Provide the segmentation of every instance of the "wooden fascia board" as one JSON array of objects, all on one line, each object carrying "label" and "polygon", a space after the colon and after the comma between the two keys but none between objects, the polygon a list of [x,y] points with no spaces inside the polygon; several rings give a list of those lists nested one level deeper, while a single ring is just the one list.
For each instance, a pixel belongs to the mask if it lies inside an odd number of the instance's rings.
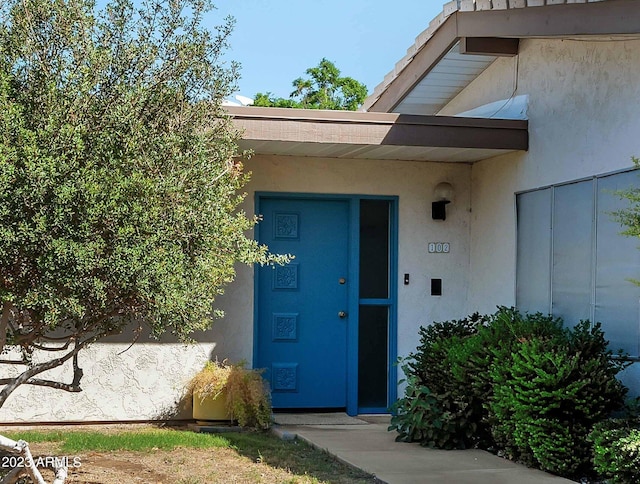
[{"label": "wooden fascia board", "polygon": [[519,46],[519,38],[478,37],[462,37],[460,40],[460,54],[513,57],[518,54]]},{"label": "wooden fascia board", "polygon": [[239,114],[234,116],[234,122],[238,128],[245,130],[243,138],[247,140],[304,143],[330,143],[381,146],[412,146],[461,148],[528,150],[528,122],[521,120],[491,120],[487,119],[428,116],[387,115],[390,119],[368,119],[372,116],[358,116],[362,119],[330,119],[320,116],[311,119],[300,116],[293,112],[287,117],[265,117]]},{"label": "wooden fascia board", "polygon": [[417,146],[447,148],[497,149],[516,150],[528,150],[528,129],[515,129],[495,128],[476,126],[447,126],[443,125],[433,126],[396,124],[391,128],[381,144],[382,145],[411,146]]},{"label": "wooden fascia board", "polygon": [[607,0],[609,1],[580,4],[569,4],[501,10],[491,10],[468,12],[457,12],[456,25],[458,35],[462,37],[514,37],[518,38],[549,37],[628,35],[640,33],[640,7],[637,0]]}]

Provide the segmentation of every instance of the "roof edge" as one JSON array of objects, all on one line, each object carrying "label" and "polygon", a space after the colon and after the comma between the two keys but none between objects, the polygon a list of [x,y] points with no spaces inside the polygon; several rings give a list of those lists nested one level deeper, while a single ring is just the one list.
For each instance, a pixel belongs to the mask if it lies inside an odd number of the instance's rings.
[{"label": "roof edge", "polygon": [[575,36],[630,35],[640,33],[640,11],[637,0],[452,0],[443,5],[443,10],[429,23],[429,27],[417,36],[414,44],[407,49],[407,54],[395,64],[394,68],[365,100],[362,107],[363,111],[391,112],[461,37],[509,37],[516,38],[539,37],[571,37]]},{"label": "roof edge", "polygon": [[428,126],[459,127],[492,128],[524,130],[528,129],[528,120],[522,120],[451,116],[422,115],[353,111],[339,111],[287,108],[278,108],[243,106],[225,107],[230,116],[238,120],[283,121],[335,124],[403,125]]}]

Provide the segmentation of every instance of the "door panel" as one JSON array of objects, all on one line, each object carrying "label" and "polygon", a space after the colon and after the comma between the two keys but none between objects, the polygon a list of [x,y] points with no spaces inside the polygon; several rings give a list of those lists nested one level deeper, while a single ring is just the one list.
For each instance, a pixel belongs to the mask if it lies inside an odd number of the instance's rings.
[{"label": "door panel", "polygon": [[288,266],[262,267],[258,269],[257,296],[257,367],[266,368],[265,377],[270,381],[274,408],[338,408],[346,406],[347,384],[347,327],[349,320],[347,312],[349,275],[348,271],[349,201],[263,198],[258,209],[264,218],[259,227],[259,242],[268,245],[272,252],[293,254],[295,258]]}]

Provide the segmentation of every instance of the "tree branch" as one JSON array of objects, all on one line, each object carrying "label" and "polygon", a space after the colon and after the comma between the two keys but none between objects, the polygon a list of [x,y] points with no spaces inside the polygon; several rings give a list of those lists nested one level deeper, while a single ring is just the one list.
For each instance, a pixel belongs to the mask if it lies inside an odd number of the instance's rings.
[{"label": "tree branch", "polygon": [[9,321],[10,316],[13,305],[10,301],[4,301],[2,309],[2,314],[0,317],[0,353],[2,353],[6,344],[7,338],[7,332]]},{"label": "tree branch", "polygon": [[[79,385],[82,375],[82,369],[78,367],[77,356],[78,352],[86,346],[102,338],[114,333],[115,331],[110,332],[100,333],[79,342],[76,339],[74,349],[62,357],[58,358],[36,365],[32,367],[13,379],[5,379],[1,380],[5,386],[0,393],[0,408],[2,407],[9,396],[22,384],[31,384],[32,378],[41,373],[60,366],[70,359],[74,357],[74,377],[73,382],[69,385],[59,384],[61,389],[66,386],[70,388],[78,387],[78,390],[67,390],[70,391],[81,391]],[[43,386],[52,386],[47,380],[42,380],[36,379],[36,385]],[[43,382],[48,382],[44,385]]]},{"label": "tree branch", "polygon": [[[46,387],[62,390],[69,392],[81,392],[82,388],[73,384],[66,384],[58,381],[38,379],[33,378],[21,384],[26,385],[30,385]],[[0,379],[0,385],[5,385],[10,383],[15,379],[9,378]]]},{"label": "tree branch", "polygon": [[30,362],[24,359],[23,359],[21,360],[0,360],[0,364],[19,365],[28,365],[29,363]]},{"label": "tree branch", "polygon": [[[44,325],[44,323],[40,322],[33,323],[33,321],[29,318],[30,325],[28,327],[28,331],[15,336],[15,340],[16,344],[24,345],[33,343],[33,341],[37,340],[39,336]],[[24,327],[22,323],[16,328],[12,328],[16,331],[24,331]]]},{"label": "tree branch", "polygon": [[140,336],[142,330],[142,326],[139,325],[137,329],[135,331],[135,336],[133,340],[129,346],[128,347],[117,354],[119,356],[128,351],[138,340]]},{"label": "tree branch", "polygon": [[75,339],[75,335],[69,335],[65,344],[59,347],[49,347],[33,343],[30,345],[34,348],[43,351],[54,352],[59,351],[63,351],[67,349],[72,341]]}]

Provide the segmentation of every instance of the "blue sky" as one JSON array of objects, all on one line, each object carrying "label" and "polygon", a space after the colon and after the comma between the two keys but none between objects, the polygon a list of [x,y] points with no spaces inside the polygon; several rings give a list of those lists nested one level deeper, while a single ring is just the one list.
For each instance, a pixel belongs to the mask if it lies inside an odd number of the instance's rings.
[{"label": "blue sky", "polygon": [[227,14],[236,18],[236,26],[232,36],[229,57],[242,64],[239,94],[252,97],[258,92],[271,92],[280,97],[287,97],[292,90],[291,83],[295,78],[304,76],[306,68],[316,66],[323,56],[334,62],[344,75],[352,77],[366,84],[370,93],[406,52],[417,36],[442,9],[443,0],[214,0],[217,9],[212,19],[212,26]]}]

